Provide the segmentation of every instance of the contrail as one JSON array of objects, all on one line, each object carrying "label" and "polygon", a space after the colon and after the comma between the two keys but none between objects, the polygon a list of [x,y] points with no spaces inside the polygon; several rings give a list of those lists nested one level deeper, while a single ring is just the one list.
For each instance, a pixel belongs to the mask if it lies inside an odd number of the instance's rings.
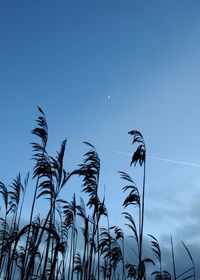
[{"label": "contrail", "polygon": [[[163,158],[148,156],[147,157],[147,158],[161,161],[172,163],[184,165],[195,167],[200,167],[200,164],[195,164],[187,162],[177,161]],[[131,153],[127,153],[118,151],[113,151],[116,153],[126,155],[132,155]]]}]

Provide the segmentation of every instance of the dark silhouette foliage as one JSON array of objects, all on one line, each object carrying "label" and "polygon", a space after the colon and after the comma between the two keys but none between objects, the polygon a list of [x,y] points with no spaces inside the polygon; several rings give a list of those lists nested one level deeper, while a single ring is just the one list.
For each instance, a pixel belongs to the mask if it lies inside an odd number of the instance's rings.
[{"label": "dark silhouette foliage", "polygon": [[[23,181],[20,172],[12,181],[11,185],[7,186],[0,181],[0,196],[1,200],[0,217],[0,279],[9,280],[93,280],[126,280],[130,279],[139,280],[148,280],[149,275],[156,280],[196,279],[194,258],[186,245],[182,243],[192,267],[177,275],[173,244],[171,237],[172,266],[173,278],[168,271],[163,270],[161,249],[157,239],[150,234],[153,256],[144,256],[144,226],[145,206],[146,148],[143,136],[139,131],[133,130],[128,133],[132,138],[132,144],[137,145],[130,162],[130,166],[139,164],[143,169],[143,181],[142,186],[137,187],[133,179],[127,173],[120,171],[120,177],[126,184],[122,189],[126,196],[123,202],[123,206],[127,211],[122,213],[125,220],[125,227],[127,227],[133,241],[131,248],[135,255],[127,254],[127,235],[124,230],[117,225],[110,225],[109,214],[105,203],[106,198],[100,195],[100,175],[101,167],[100,158],[94,146],[88,142],[83,142],[89,150],[84,154],[83,162],[73,171],[66,171],[64,167],[64,160],[67,144],[66,138],[62,141],[58,152],[53,157],[48,150],[48,126],[44,111],[38,107],[39,116],[36,121],[36,126],[32,131],[33,136],[39,141],[32,142],[33,156],[35,163],[32,173],[32,179],[30,183],[29,172]],[[72,176],[79,176],[83,181],[80,190],[88,197],[86,203],[82,198],[78,199],[74,193],[73,197],[62,197],[62,191]],[[24,206],[25,199],[31,199],[26,197],[26,191],[29,187],[33,188],[33,197],[30,203],[31,208],[29,217]],[[46,213],[39,214],[38,210],[44,198],[48,200]],[[134,211],[138,211],[138,215],[134,216]]]}]

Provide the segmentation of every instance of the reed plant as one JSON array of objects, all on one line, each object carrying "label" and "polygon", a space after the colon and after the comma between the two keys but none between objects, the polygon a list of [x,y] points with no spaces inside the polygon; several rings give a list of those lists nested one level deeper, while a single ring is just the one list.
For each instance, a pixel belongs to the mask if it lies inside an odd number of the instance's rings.
[{"label": "reed plant", "polygon": [[[126,251],[127,237],[119,226],[110,224],[109,214],[105,202],[105,197],[100,196],[100,175],[101,165],[100,158],[94,146],[90,143],[84,142],[88,149],[84,156],[83,162],[74,170],[70,172],[64,169],[64,159],[67,141],[66,139],[62,142],[59,150],[55,156],[50,155],[48,148],[48,127],[46,117],[42,109],[38,107],[39,116],[36,122],[37,126],[31,132],[39,140],[32,144],[35,164],[32,173],[32,180],[28,172],[24,180],[19,173],[9,187],[0,181],[1,210],[0,215],[0,279],[11,280],[34,280],[38,279],[59,280],[126,280],[130,279],[141,280],[149,279],[151,273],[154,280],[187,279],[196,277],[194,260],[187,246],[182,242],[192,266],[191,268],[178,275],[176,271],[175,257],[172,238],[171,237],[172,267],[172,273],[163,270],[160,245],[155,237],[151,235],[151,244],[155,259],[151,256],[144,256],[144,248],[145,198],[146,164],[146,146],[142,134],[135,130],[128,132],[133,139],[132,143],[138,145],[131,159],[131,167],[139,164],[143,170],[142,186],[137,187],[133,179],[127,173],[120,171],[120,177],[127,183],[122,189],[127,195],[122,204],[126,210],[122,214],[125,220],[125,224],[129,229],[134,240],[131,246],[136,258],[131,257]],[[73,175],[81,178],[82,182],[80,189],[87,197],[86,201],[77,198],[75,194],[71,197],[62,197],[61,192]],[[25,210],[24,205],[27,189],[34,186],[30,215],[25,224],[22,219]],[[48,201],[45,218],[38,215],[39,205],[43,199]],[[148,270],[146,264],[152,264],[152,272]],[[134,219],[134,211],[138,211],[137,219]],[[160,268],[154,271],[154,265]]]}]

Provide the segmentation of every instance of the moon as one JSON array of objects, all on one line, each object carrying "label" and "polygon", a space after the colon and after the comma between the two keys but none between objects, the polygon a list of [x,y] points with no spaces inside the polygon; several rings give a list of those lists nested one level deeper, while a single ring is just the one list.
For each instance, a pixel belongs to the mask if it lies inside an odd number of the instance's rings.
[{"label": "moon", "polygon": [[108,94],[107,99],[110,100],[111,96],[109,95]]}]

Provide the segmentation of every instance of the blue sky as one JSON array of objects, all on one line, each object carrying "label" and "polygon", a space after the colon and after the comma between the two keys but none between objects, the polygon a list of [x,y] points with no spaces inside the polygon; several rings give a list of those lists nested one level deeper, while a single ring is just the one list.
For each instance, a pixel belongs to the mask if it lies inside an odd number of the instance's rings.
[{"label": "blue sky", "polygon": [[[9,184],[19,171],[24,175],[32,167],[30,143],[35,139],[30,132],[35,125],[34,121],[38,115],[36,106],[40,106],[46,113],[49,125],[49,150],[53,155],[66,136],[69,142],[66,153],[66,168],[71,170],[81,163],[83,154],[87,150],[81,142],[88,141],[95,145],[102,161],[102,172],[101,187],[106,186],[107,201],[113,223],[118,223],[123,198],[121,190],[123,183],[119,178],[118,170],[127,171],[139,185],[141,181],[139,171],[129,167],[130,157],[114,153],[113,151],[132,152],[131,139],[126,133],[130,130],[136,129],[142,132],[146,141],[148,155],[158,157],[200,164],[200,124],[200,87],[199,83],[200,55],[200,19],[199,15],[200,5],[199,1],[180,0],[156,1],[117,0],[85,1],[41,1],[26,0],[10,1],[5,0],[0,3],[0,86],[1,107],[0,114],[1,136],[1,180]],[[183,238],[191,243],[196,241],[196,237],[184,230],[183,214],[189,227],[194,233],[199,223],[198,211],[199,183],[200,179],[199,168],[157,161],[149,159],[147,163],[147,216],[146,231],[164,238],[171,233],[179,239]],[[71,181],[65,194],[69,200],[73,192],[78,189],[77,183]]]}]

